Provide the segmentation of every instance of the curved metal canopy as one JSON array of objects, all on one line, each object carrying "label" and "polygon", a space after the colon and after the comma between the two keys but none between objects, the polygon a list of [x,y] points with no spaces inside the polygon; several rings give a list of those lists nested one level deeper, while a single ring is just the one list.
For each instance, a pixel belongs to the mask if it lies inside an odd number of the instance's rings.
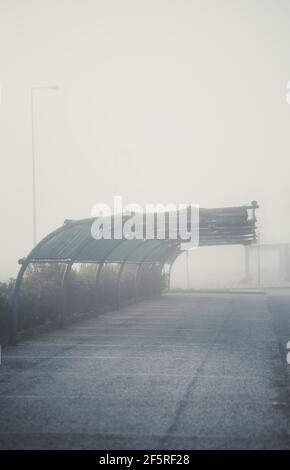
[{"label": "curved metal canopy", "polygon": [[[14,292],[14,306],[11,321],[11,342],[15,342],[17,332],[19,301],[19,293],[23,277],[27,268],[30,263],[65,263],[66,265],[62,282],[63,302],[62,321],[66,318],[67,286],[70,271],[74,263],[97,263],[96,286],[97,290],[101,272],[103,267],[107,263],[116,263],[120,264],[117,283],[118,299],[120,299],[121,276],[125,265],[132,263],[137,266],[135,277],[135,297],[137,298],[138,282],[142,266],[147,265],[156,266],[160,279],[164,264],[170,265],[169,278],[172,264],[181,252],[181,239],[171,239],[169,227],[169,212],[165,214],[165,239],[159,239],[157,229],[153,234],[153,238],[131,239],[94,239],[91,233],[92,225],[97,218],[92,218],[75,221],[65,221],[64,225],[51,233],[39,242],[32,250],[27,257],[19,261],[22,265],[16,280]],[[255,210],[258,206],[254,200],[251,206],[246,206],[218,209],[199,209],[199,245],[204,246],[237,244],[248,245],[256,241],[256,225]],[[121,222],[124,223],[130,216],[124,215]],[[252,218],[248,216],[248,210],[252,210]],[[143,223],[143,231],[146,230],[146,224]],[[190,233],[191,226],[186,226]],[[154,213],[154,218],[158,216]]]},{"label": "curved metal canopy", "polygon": [[[96,218],[90,218],[77,221],[65,221],[64,225],[47,236],[34,248],[24,262],[64,262],[68,261],[90,263],[101,263],[105,262],[116,263],[130,262],[137,263],[144,262],[144,258],[152,252],[150,262],[163,262],[167,252],[171,255],[171,248],[180,249],[180,240],[167,238],[163,240],[156,239],[116,239],[94,239],[91,234],[91,227]],[[254,214],[257,204],[253,202],[251,206],[246,206],[217,209],[200,209],[199,242],[201,246],[236,244],[250,244],[256,241],[256,220]],[[252,218],[247,217],[249,208],[254,212]]]},{"label": "curved metal canopy", "polygon": [[177,240],[158,240],[154,239],[146,240],[134,239],[130,240],[126,239],[101,239],[97,240],[91,237],[91,227],[92,221],[88,219],[86,220],[66,223],[62,228],[53,232],[39,243],[31,252],[25,260],[25,262],[65,262],[72,260],[76,263],[99,263],[103,262],[112,263],[120,263],[127,262],[138,263],[143,262],[144,257],[149,256],[152,250],[152,255],[149,260],[151,262],[162,262],[164,255],[164,251],[168,251],[169,246],[177,248],[180,244]]}]

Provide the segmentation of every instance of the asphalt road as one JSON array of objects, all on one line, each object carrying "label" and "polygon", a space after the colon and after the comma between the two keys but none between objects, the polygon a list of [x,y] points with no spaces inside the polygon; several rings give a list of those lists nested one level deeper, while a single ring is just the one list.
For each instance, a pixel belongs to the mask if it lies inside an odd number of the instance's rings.
[{"label": "asphalt road", "polygon": [[152,302],[142,303],[82,321],[64,329],[44,334],[3,350],[0,371],[0,448],[11,449],[143,449],[238,449],[243,448],[266,449],[290,448],[290,367],[286,362],[286,344],[290,337],[290,293],[277,291],[269,294],[171,294]]}]

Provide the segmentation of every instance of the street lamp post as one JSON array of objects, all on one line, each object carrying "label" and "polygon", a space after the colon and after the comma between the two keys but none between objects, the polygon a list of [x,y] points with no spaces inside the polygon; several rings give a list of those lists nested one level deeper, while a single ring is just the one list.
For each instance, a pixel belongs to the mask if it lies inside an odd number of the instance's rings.
[{"label": "street lamp post", "polygon": [[35,246],[37,241],[37,216],[36,193],[36,169],[35,146],[35,129],[34,106],[34,95],[36,91],[41,90],[58,90],[58,85],[52,85],[50,86],[40,86],[31,88],[31,126],[32,148],[32,194],[33,202],[32,200],[33,208],[33,246]]}]

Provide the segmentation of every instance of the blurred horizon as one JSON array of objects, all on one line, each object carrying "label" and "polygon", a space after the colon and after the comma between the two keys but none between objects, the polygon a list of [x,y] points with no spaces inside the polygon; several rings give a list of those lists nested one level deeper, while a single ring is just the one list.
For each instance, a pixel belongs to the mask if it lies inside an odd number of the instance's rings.
[{"label": "blurred horizon", "polygon": [[[32,247],[32,183],[31,114],[30,92],[32,87],[58,85],[58,90],[37,90],[34,96],[37,215],[37,234],[38,240],[62,224],[65,219],[79,219],[89,217],[93,205],[97,203],[111,204],[114,195],[122,195],[126,204],[191,203],[207,208],[246,205],[257,199],[260,207],[257,211],[262,243],[290,242],[290,187],[289,182],[290,158],[290,106],[286,103],[287,84],[290,79],[290,3],[286,0],[149,0],[145,1],[127,0],[0,0],[0,77],[1,95],[0,114],[1,230],[0,257],[1,261],[0,280],[17,275],[17,260],[27,255]],[[211,258],[227,259],[234,275],[241,251],[237,249],[203,253],[205,265],[210,266]],[[191,269],[195,261],[191,255]]]}]

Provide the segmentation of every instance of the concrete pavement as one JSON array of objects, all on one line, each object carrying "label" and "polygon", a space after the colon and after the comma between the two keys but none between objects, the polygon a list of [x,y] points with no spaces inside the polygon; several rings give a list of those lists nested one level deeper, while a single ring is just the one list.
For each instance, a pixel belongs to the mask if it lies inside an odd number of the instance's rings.
[{"label": "concrete pavement", "polygon": [[53,331],[4,349],[0,369],[0,448],[11,449],[157,449],[237,449],[241,448],[268,449],[290,448],[290,381],[285,346],[290,337],[290,295],[277,292],[268,294],[169,294],[155,301],[143,303],[81,321],[61,330]]}]

